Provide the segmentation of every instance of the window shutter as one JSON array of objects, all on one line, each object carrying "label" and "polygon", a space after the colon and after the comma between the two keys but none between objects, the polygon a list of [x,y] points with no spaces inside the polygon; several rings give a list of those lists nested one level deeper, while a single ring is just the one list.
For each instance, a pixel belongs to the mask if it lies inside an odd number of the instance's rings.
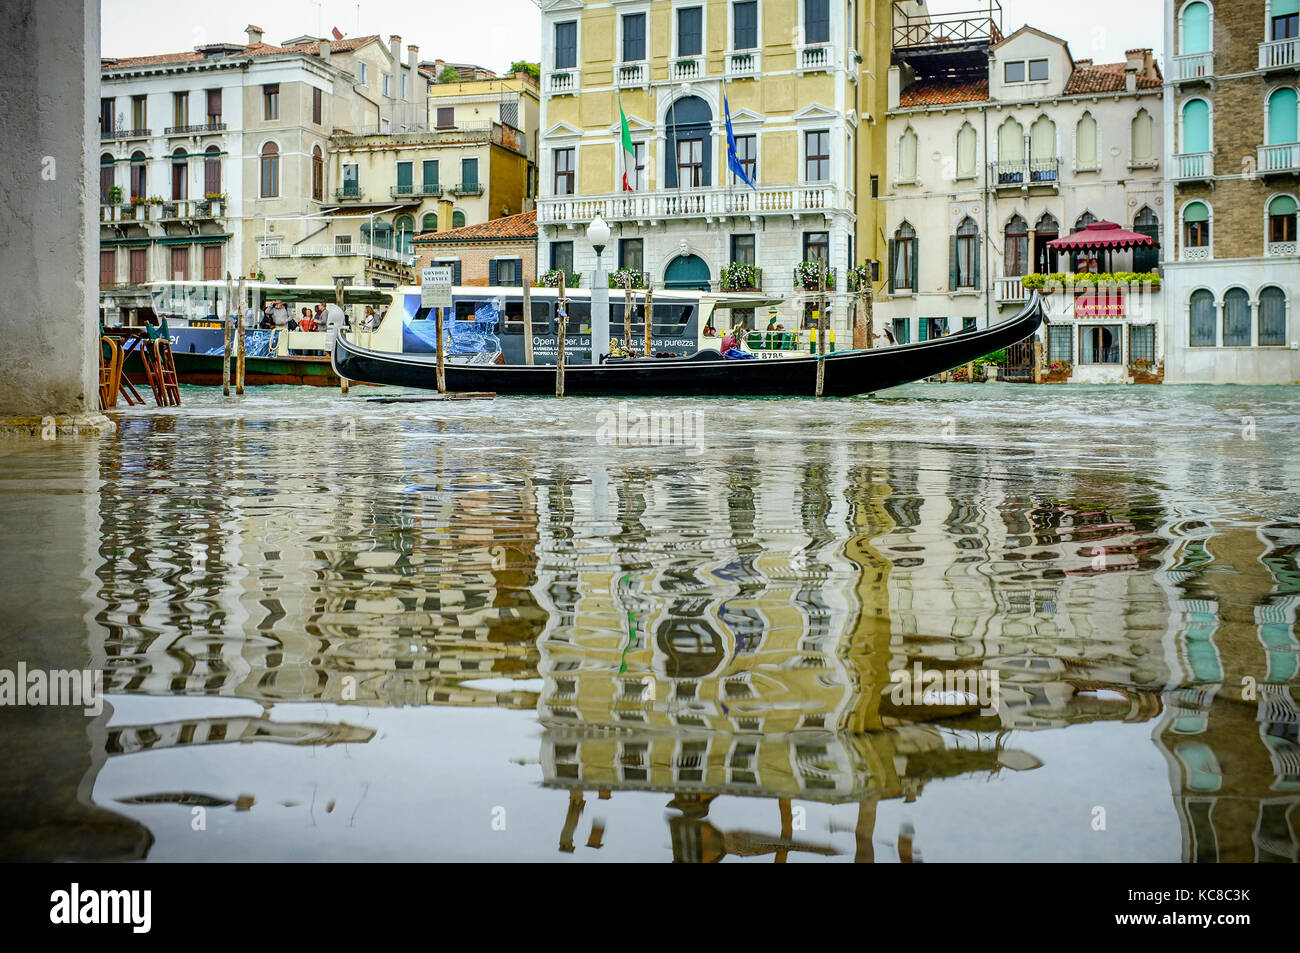
[{"label": "window shutter", "polygon": [[887,288],[889,293],[892,294],[896,291],[895,281],[895,277],[897,265],[897,243],[893,240],[888,240],[888,283]]},{"label": "window shutter", "polygon": [[499,269],[498,264],[498,259],[494,258],[489,260],[488,275],[488,282],[489,286],[496,286],[498,282]]},{"label": "window shutter", "polygon": [[950,237],[950,262],[949,291],[956,291],[958,287],[959,276],[958,271],[958,239],[955,235]]},{"label": "window shutter", "polygon": [[453,285],[457,286],[461,286],[461,261],[458,259],[453,262]]},{"label": "window shutter", "polygon": [[515,265],[515,280],[514,284],[517,286],[522,287],[524,283],[523,270],[523,261],[522,257],[517,257],[514,259]]},{"label": "window shutter", "polygon": [[981,235],[976,237],[975,244],[975,250],[973,270],[973,279],[975,288],[981,288],[981,265],[983,236]]},{"label": "window shutter", "polygon": [[912,290],[914,294],[919,294],[919,237],[911,239],[912,244],[911,275]]}]

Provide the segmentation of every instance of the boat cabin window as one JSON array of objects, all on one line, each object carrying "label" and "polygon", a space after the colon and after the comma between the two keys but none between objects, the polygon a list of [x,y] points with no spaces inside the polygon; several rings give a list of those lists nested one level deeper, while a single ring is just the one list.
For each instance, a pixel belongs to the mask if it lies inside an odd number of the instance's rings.
[{"label": "boat cabin window", "polygon": [[[532,300],[531,305],[533,330],[535,334],[543,334],[548,332],[552,318],[552,307],[551,302],[542,300]],[[521,299],[507,299],[505,303],[505,329],[514,333],[523,333],[523,303]]]}]

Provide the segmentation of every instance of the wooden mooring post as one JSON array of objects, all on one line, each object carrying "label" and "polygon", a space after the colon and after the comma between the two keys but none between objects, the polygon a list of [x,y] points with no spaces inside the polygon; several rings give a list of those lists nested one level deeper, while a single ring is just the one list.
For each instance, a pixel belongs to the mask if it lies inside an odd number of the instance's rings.
[{"label": "wooden mooring post", "polygon": [[565,363],[568,311],[568,303],[566,285],[566,276],[561,269],[556,315],[557,323],[557,358],[556,381],[556,398],[563,398],[565,387]]},{"label": "wooden mooring post", "polygon": [[[344,318],[337,326],[335,333],[340,335],[344,334],[345,326],[347,322],[345,305],[346,295],[343,279],[337,277],[334,282],[335,288],[335,303],[344,314]],[[345,395],[349,393],[349,382],[345,377],[340,377],[340,392]],[[327,341],[332,349],[333,342],[327,337]],[[326,326],[328,330],[328,313],[326,319]]]},{"label": "wooden mooring post", "polygon": [[827,327],[826,304],[826,266],[824,261],[819,260],[818,279],[818,300],[817,344],[818,358],[816,377],[816,397],[821,398],[824,392]]},{"label": "wooden mooring post", "polygon": [[235,376],[236,395],[243,395],[246,375],[246,336],[245,303],[246,288],[245,279],[241,276],[233,309],[237,332],[237,350]]},{"label": "wooden mooring post", "polygon": [[644,312],[644,352],[643,357],[648,358],[653,357],[652,350],[652,283],[648,281],[646,290]]},{"label": "wooden mooring post", "polygon": [[533,328],[531,312],[531,286],[529,280],[525,277],[522,290],[523,301],[524,356],[526,365],[532,366],[534,362],[533,343]]}]

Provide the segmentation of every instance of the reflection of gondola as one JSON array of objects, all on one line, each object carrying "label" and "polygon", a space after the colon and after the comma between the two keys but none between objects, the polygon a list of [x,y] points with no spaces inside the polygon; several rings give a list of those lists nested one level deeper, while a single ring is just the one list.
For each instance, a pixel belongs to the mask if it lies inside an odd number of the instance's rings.
[{"label": "reflection of gondola", "polygon": [[[986,329],[908,345],[771,361],[724,360],[716,351],[702,351],[684,358],[614,362],[598,365],[576,365],[566,368],[566,393],[600,395],[812,396],[815,392],[818,360],[825,361],[824,395],[847,396],[872,392],[932,376],[1024,340],[1036,331],[1042,320],[1042,305],[1036,293],[1018,316]],[[435,388],[435,356],[383,353],[363,348],[339,336],[333,345],[333,365],[341,377],[364,382],[430,389]],[[547,366],[519,365],[468,366],[448,364],[444,372],[448,390],[516,394],[547,394],[555,391],[555,368]]]}]

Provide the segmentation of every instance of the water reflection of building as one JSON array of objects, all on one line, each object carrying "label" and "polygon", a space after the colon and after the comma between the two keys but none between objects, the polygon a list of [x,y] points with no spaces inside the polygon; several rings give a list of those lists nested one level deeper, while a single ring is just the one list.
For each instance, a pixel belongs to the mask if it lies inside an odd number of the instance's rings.
[{"label": "water reflection of building", "polygon": [[[571,792],[560,836],[560,850],[571,850],[588,792],[657,791],[667,795],[674,856],[682,860],[716,860],[728,854],[785,856],[792,851],[828,852],[825,846],[793,836],[791,800],[858,804],[857,856],[870,860],[876,803],[883,798],[915,798],[932,779],[998,771],[1003,765],[1032,766],[1032,757],[1010,754],[965,710],[929,725],[881,715],[881,696],[888,684],[890,564],[872,542],[893,525],[885,505],[893,490],[872,469],[821,456],[806,463],[792,500],[753,460],[735,462],[722,494],[701,493],[690,507],[691,522],[651,565],[626,573],[616,544],[654,545],[668,505],[651,472],[620,472],[603,488],[600,479],[557,483],[541,499],[538,589],[551,621],[540,643],[543,784]],[[774,799],[781,832],[720,831],[707,819],[710,802],[723,795]],[[575,527],[587,514],[616,526],[613,548],[574,545]],[[780,527],[781,546],[772,545],[773,527],[754,525],[760,514],[794,510],[798,525]],[[763,499],[767,493],[785,493],[781,501]]]},{"label": "water reflection of building", "polygon": [[1189,861],[1300,861],[1300,708],[1294,696],[1300,649],[1296,636],[1297,604],[1300,599],[1300,574],[1297,570],[1300,536],[1295,524],[1215,527],[1199,523],[1181,539],[1170,575],[1181,594],[1178,607],[1183,619],[1177,647],[1184,682],[1166,694],[1166,710],[1155,731],[1156,744],[1165,755],[1183,832],[1183,859]]}]

